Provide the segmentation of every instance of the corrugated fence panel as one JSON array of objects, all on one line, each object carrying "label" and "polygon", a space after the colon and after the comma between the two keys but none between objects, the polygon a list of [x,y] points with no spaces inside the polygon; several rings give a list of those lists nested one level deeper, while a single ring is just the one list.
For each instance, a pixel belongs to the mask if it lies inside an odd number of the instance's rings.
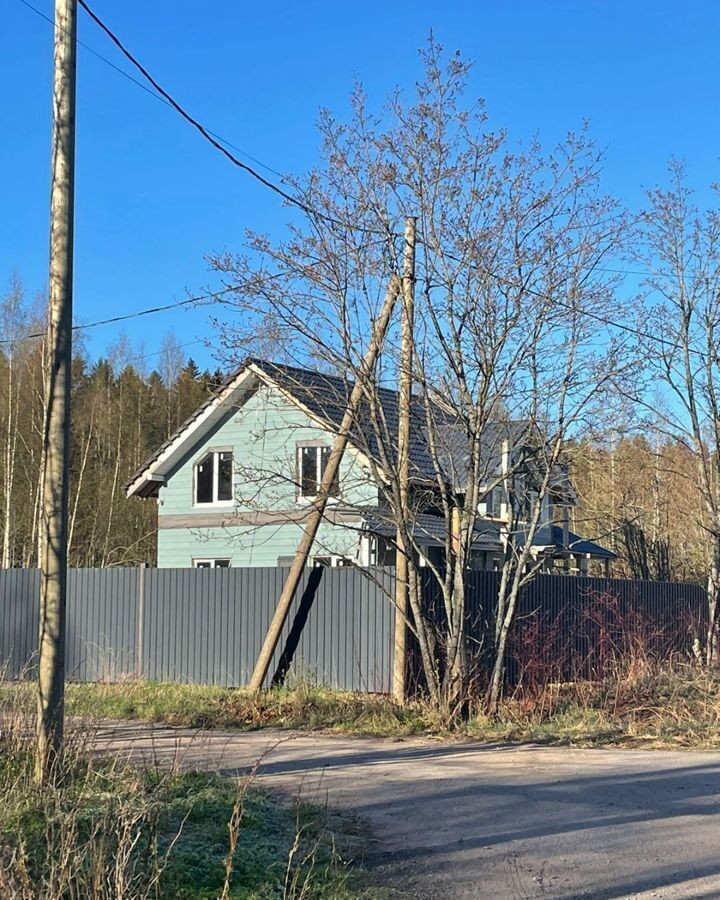
[{"label": "corrugated fence panel", "polygon": [[392,573],[382,569],[356,570],[348,568],[320,568],[309,570],[303,581],[302,594],[296,602],[281,643],[293,647],[292,630],[297,629],[299,638],[290,669],[297,678],[305,675],[333,688],[379,692],[389,691],[391,683],[394,611],[392,604]]},{"label": "corrugated fence panel", "polygon": [[267,627],[271,607],[275,604],[279,587],[276,571],[259,569],[165,569],[145,571],[143,630],[143,675],[154,680],[167,680],[237,687],[246,683],[262,640],[262,629]]},{"label": "corrugated fence panel", "polygon": [[111,568],[106,570],[92,569],[71,569],[68,573],[68,596],[66,630],[66,670],[68,679],[76,681],[118,681],[135,674],[138,612],[138,581],[141,570]]},{"label": "corrugated fence panel", "polygon": [[[247,684],[288,571],[276,567],[239,569],[118,569],[69,571],[67,626],[67,678],[80,681],[119,680],[134,674],[153,679],[231,686]],[[554,672],[558,677],[599,674],[618,646],[632,652],[632,641],[641,638],[643,646],[663,657],[690,653],[693,638],[704,633],[707,616],[705,593],[701,586],[541,575],[520,593],[517,625],[508,650],[508,678],[515,680]],[[309,678],[338,689],[386,692],[391,688],[394,614],[392,569],[307,568],[273,658],[267,683],[284,675]],[[38,572],[28,570],[0,571],[0,665],[11,678],[31,669],[37,649]],[[494,612],[499,580],[498,573],[470,572],[467,593],[467,634],[480,678],[485,670],[494,627]],[[437,585],[427,570],[422,574],[425,607],[441,622],[444,612]],[[409,640],[411,685],[419,670],[414,640]]]},{"label": "corrugated fence panel", "polygon": [[0,572],[0,676],[16,678],[24,674],[29,674],[34,662],[38,644],[38,621],[39,571],[13,569]]}]

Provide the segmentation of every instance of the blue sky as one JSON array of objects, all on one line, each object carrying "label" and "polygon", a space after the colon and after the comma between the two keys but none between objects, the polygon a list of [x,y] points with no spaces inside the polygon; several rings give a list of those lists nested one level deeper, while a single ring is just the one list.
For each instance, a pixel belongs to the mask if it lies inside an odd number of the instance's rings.
[{"label": "blue sky", "polygon": [[[410,92],[421,71],[417,54],[431,27],[445,47],[475,61],[470,91],[485,98],[492,126],[506,126],[519,139],[536,133],[548,144],[589,118],[592,133],[607,152],[605,187],[635,209],[642,201],[643,189],[662,181],[669,156],[685,158],[691,182],[705,198],[709,183],[720,179],[717,50],[720,37],[720,3],[592,0],[480,0],[476,2],[293,2],[239,3],[234,0],[123,0],[93,0],[93,7],[159,79],[196,117],[243,149],[281,171],[303,171],[317,160],[316,118],[322,105],[344,116],[354,78],[363,81],[372,102],[378,104],[397,85]],[[292,214],[271,194],[229,164],[176,115],[80,47],[78,78],[75,319],[87,321],[169,302],[213,284],[203,257],[206,252],[241,247],[246,227],[279,233]],[[0,37],[1,121],[0,287],[17,271],[30,294],[46,285],[47,262],[52,28],[17,0],[5,0],[5,28]],[[123,327],[131,342],[143,341],[150,367],[169,328],[200,364],[212,364],[212,350],[196,340],[213,337],[206,310],[162,314],[129,322]],[[82,11],[79,38],[126,69],[126,63]],[[118,335],[109,326],[88,333],[88,348],[97,357]],[[50,17],[52,0],[31,0]]]}]

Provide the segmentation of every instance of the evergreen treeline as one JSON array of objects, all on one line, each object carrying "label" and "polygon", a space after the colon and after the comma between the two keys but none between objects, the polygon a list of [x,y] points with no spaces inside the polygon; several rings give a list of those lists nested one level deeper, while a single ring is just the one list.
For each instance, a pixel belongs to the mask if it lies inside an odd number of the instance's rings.
[{"label": "evergreen treeline", "polygon": [[[184,360],[172,334],[165,339],[161,353],[150,358],[158,368],[146,371],[143,354],[131,349],[124,338],[117,341],[104,358],[92,363],[79,343],[74,357],[69,542],[69,565],[76,567],[135,565],[144,562],[155,564],[157,513],[154,501],[126,500],[121,487],[131,473],[198,407],[222,378],[219,373],[201,372],[192,360]],[[40,303],[37,316],[24,299],[21,286],[14,280],[0,303],[0,334],[4,340],[18,339],[0,346],[0,522],[2,538],[1,567],[36,567],[38,551],[44,398],[45,342],[39,339],[21,340],[22,335],[43,329]]]}]

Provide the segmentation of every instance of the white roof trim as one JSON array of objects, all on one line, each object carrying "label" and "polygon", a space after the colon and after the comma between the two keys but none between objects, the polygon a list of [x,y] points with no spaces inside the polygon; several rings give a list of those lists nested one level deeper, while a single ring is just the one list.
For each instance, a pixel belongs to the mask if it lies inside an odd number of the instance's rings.
[{"label": "white roof trim", "polygon": [[158,458],[152,461],[126,488],[126,496],[130,497],[137,493],[143,485],[150,481],[164,481],[168,470],[183,455],[186,444],[199,430],[208,428],[225,412],[229,402],[246,381],[257,375],[247,367],[223,387],[213,400],[192,422],[187,425],[163,451]]}]

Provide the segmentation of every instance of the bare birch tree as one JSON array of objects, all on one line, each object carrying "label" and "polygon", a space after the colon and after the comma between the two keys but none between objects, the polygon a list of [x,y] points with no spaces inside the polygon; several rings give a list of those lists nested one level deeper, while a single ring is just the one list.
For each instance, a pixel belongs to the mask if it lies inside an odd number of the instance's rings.
[{"label": "bare birch tree", "polygon": [[23,299],[23,290],[17,277],[13,277],[10,286],[0,305],[0,329],[7,342],[5,346],[3,390],[4,407],[3,440],[3,513],[2,568],[8,568],[12,565],[13,553],[13,541],[15,530],[13,519],[13,495],[15,482],[18,436],[19,398],[20,400],[19,357],[21,351]]}]

